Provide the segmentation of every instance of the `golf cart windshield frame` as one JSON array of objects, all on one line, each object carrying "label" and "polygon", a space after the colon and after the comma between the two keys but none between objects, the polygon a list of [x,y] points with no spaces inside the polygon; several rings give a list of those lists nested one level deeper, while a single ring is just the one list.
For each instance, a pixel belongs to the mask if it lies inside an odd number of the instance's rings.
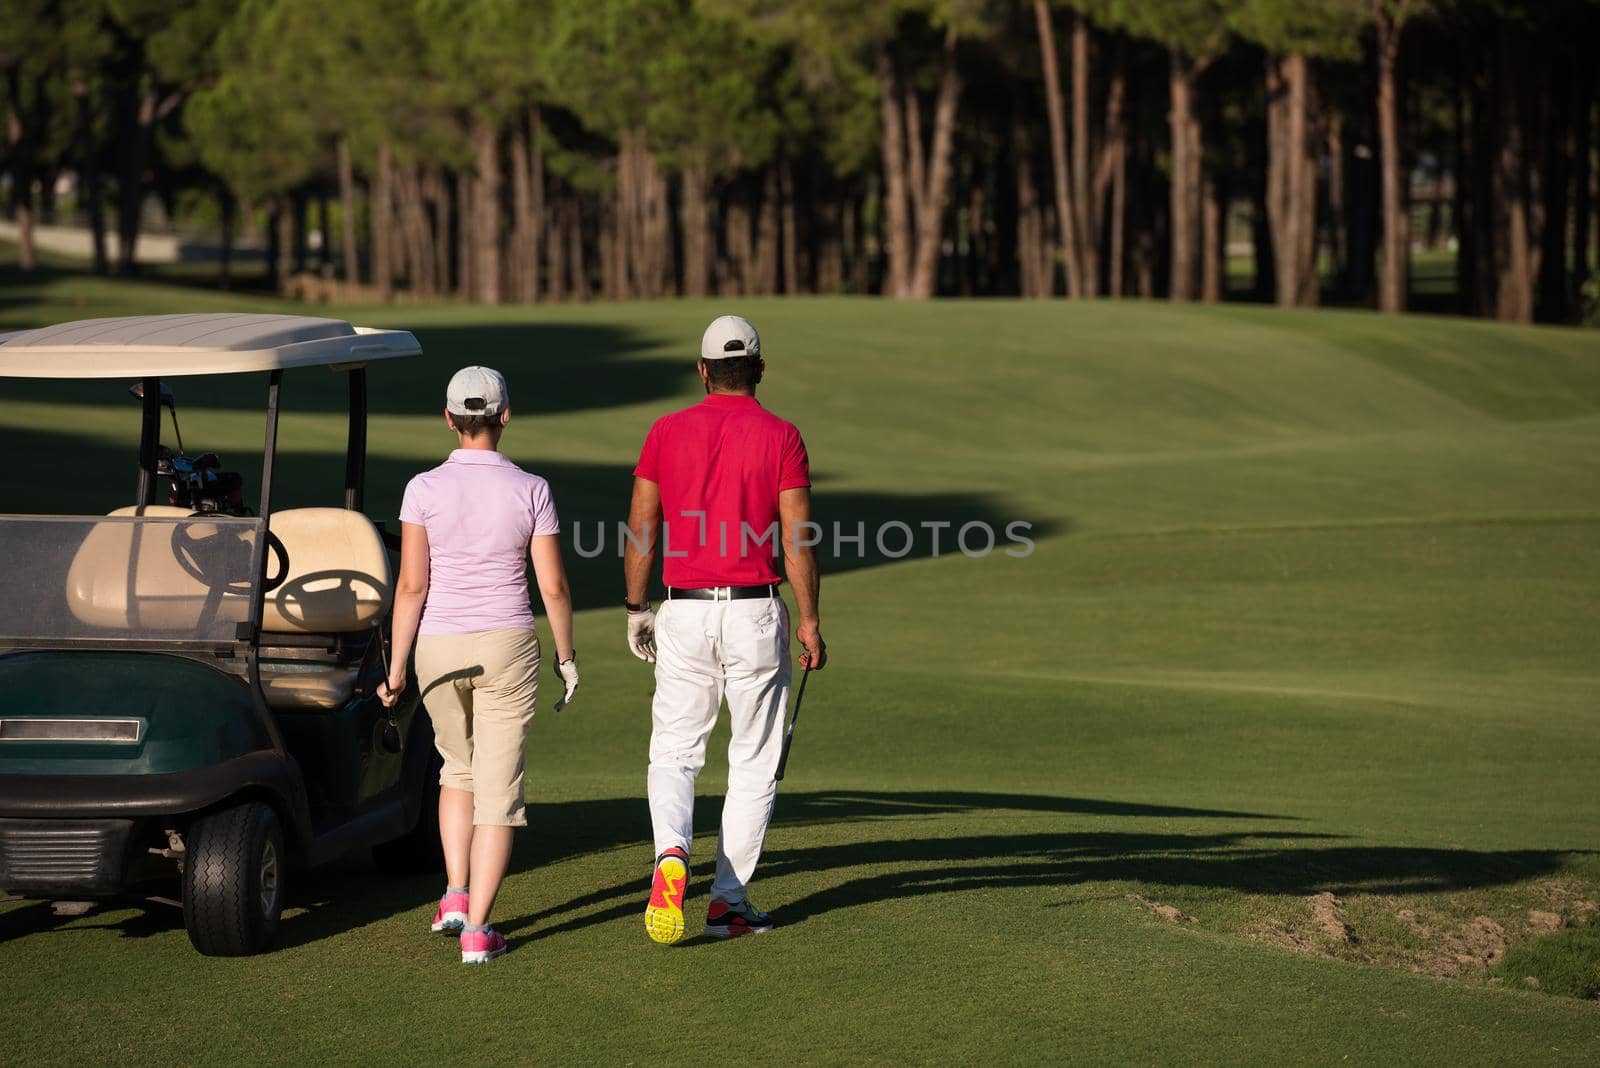
[{"label": "golf cart windshield frame", "polygon": [[[91,649],[171,652],[231,662],[224,670],[241,671],[256,681],[260,628],[268,586],[268,568],[275,553],[269,530],[273,494],[283,369],[269,370],[258,514],[254,517],[196,516],[227,524],[247,525],[256,534],[247,612],[229,634],[214,633],[190,638],[172,634],[124,633],[15,636],[0,638],[0,649]],[[356,511],[363,510],[366,463],[367,384],[365,363],[327,364],[331,371],[347,375],[348,422],[342,507]],[[161,451],[163,390],[160,376],[142,378],[142,413],[136,500],[143,507],[161,504],[157,466]],[[182,525],[174,518],[139,515],[116,517],[58,517],[63,522],[93,522],[97,524],[167,526]],[[49,522],[50,516],[13,516],[17,522]],[[233,590],[243,593],[242,582]]]},{"label": "golf cart windshield frame", "polygon": [[[349,510],[363,510],[366,455],[367,389],[365,364],[351,365],[329,365],[331,370],[347,374],[349,416],[346,451],[343,506]],[[136,500],[142,505],[156,504],[161,430],[161,377],[142,378],[142,415],[139,470]],[[265,519],[270,515],[270,502],[278,425],[282,369],[269,372],[263,466],[258,513]]]}]

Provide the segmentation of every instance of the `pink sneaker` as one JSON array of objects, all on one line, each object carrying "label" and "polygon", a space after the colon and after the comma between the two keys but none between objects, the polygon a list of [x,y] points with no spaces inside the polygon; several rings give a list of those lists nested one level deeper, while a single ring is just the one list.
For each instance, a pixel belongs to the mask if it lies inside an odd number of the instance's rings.
[{"label": "pink sneaker", "polygon": [[504,936],[491,929],[487,929],[480,931],[462,931],[460,938],[463,964],[479,964],[486,963],[505,953],[507,948]]},{"label": "pink sneaker", "polygon": [[438,910],[431,926],[432,932],[454,934],[460,932],[468,921],[469,896],[464,893],[447,892],[441,899]]}]

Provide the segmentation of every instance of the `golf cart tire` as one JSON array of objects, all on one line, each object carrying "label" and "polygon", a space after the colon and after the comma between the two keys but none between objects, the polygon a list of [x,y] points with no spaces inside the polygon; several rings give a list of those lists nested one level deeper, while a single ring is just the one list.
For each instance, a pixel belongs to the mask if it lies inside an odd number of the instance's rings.
[{"label": "golf cart tire", "polygon": [[442,766],[442,759],[435,750],[427,762],[418,818],[412,830],[401,836],[373,847],[372,854],[375,866],[385,874],[396,875],[438,874],[445,869],[438,819],[438,811],[440,791],[439,776]]},{"label": "golf cart tire", "polygon": [[286,858],[281,824],[271,806],[259,801],[250,801],[208,814],[191,824],[187,836],[183,875],[183,904],[186,929],[195,948],[207,956],[247,956],[269,949],[275,937],[283,905]]}]

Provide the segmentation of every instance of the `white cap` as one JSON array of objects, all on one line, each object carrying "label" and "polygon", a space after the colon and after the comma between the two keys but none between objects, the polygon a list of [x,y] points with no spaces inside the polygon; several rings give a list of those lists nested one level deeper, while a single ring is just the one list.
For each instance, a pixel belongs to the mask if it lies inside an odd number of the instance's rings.
[{"label": "white cap", "polygon": [[760,338],[754,326],[747,320],[738,316],[726,315],[718,318],[711,323],[703,334],[701,345],[701,357],[707,361],[733,357],[761,355]]},{"label": "white cap", "polygon": [[509,394],[504,377],[497,371],[483,366],[468,366],[457,371],[450,380],[447,389],[447,411],[455,415],[497,415],[508,407]]}]

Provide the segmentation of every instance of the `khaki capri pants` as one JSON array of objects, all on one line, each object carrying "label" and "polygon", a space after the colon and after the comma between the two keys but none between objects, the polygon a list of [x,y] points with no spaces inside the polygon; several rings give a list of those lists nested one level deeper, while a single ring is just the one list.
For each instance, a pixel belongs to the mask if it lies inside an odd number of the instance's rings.
[{"label": "khaki capri pants", "polygon": [[528,729],[534,716],[541,652],[534,628],[506,628],[475,633],[419,635],[415,649],[415,668],[425,706],[433,724],[436,746],[444,761],[440,785],[474,794],[474,825],[525,826],[524,789],[524,756]]}]

